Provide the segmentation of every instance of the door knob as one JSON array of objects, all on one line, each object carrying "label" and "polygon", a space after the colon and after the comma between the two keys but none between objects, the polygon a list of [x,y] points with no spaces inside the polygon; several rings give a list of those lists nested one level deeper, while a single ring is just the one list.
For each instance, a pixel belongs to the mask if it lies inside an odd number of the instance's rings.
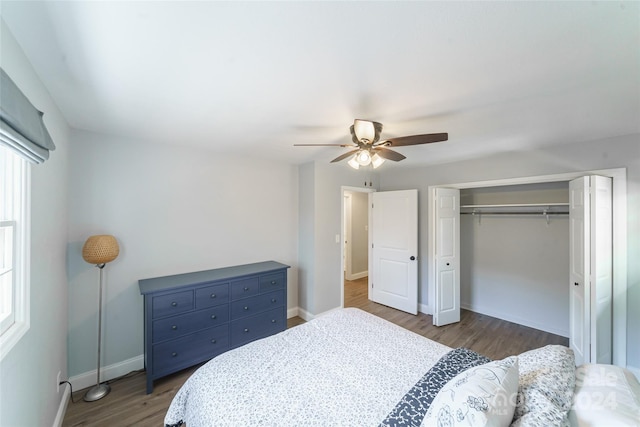
[{"label": "door knob", "polygon": [[410,259],[410,260],[414,261],[412,260],[415,260],[415,256],[411,256]]},{"label": "door knob", "polygon": [[579,283],[578,282],[574,282],[574,286],[579,286]]}]

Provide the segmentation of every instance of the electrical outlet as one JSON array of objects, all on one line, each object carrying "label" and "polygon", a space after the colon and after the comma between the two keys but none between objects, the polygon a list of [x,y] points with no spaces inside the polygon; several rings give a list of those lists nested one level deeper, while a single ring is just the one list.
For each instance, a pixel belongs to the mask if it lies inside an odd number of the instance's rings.
[{"label": "electrical outlet", "polygon": [[57,375],[56,386],[57,393],[59,393],[60,386],[61,380],[61,371],[59,371]]}]

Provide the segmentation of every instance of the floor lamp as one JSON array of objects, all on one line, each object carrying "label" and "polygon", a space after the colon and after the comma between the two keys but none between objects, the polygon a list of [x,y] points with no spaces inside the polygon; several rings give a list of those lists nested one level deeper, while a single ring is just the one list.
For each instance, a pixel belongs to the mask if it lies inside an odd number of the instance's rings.
[{"label": "floor lamp", "polygon": [[107,384],[100,384],[100,367],[101,343],[102,299],[103,269],[107,263],[116,259],[119,253],[119,248],[118,243],[114,236],[108,235],[95,235],[89,237],[85,243],[82,250],[82,255],[84,260],[89,263],[94,264],[100,269],[99,300],[98,325],[98,341],[97,364],[97,384],[85,393],[84,400],[88,402],[99,400],[105,396],[110,392],[110,386]]}]

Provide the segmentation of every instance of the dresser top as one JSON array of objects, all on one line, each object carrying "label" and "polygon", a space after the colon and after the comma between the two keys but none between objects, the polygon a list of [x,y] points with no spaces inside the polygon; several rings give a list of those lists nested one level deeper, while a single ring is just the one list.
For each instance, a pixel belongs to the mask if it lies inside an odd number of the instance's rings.
[{"label": "dresser top", "polygon": [[210,282],[236,278],[249,275],[258,274],[289,268],[290,266],[273,261],[266,261],[257,263],[219,268],[210,270],[158,277],[154,278],[142,279],[138,281],[141,294],[145,294],[179,287],[187,285],[196,285]]}]

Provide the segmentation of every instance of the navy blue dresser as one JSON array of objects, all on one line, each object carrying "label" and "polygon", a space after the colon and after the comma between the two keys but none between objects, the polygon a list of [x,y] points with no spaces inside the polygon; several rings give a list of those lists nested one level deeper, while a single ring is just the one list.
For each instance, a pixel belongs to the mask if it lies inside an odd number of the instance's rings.
[{"label": "navy blue dresser", "polygon": [[210,359],[218,354],[258,339],[286,330],[287,270],[289,266],[273,261],[263,262],[183,274],[139,280],[140,291],[144,298],[144,319],[145,363],[148,393],[152,393],[154,380]]}]

